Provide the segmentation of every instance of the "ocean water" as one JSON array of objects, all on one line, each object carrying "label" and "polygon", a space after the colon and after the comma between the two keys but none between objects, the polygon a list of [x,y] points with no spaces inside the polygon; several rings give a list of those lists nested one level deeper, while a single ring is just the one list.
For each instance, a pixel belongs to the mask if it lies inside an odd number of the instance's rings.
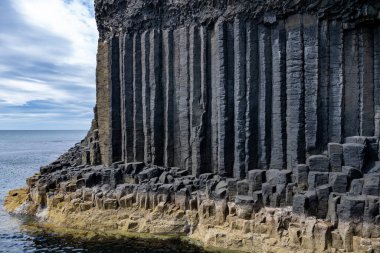
[{"label": "ocean water", "polygon": [[121,239],[98,238],[95,240],[81,240],[64,237],[51,233],[25,229],[24,225],[30,223],[21,217],[15,217],[8,214],[2,208],[4,198],[9,190],[26,186],[25,181],[27,177],[31,176],[38,171],[41,165],[45,165],[53,161],[85,136],[86,131],[0,131],[0,245],[0,252],[132,252],[204,252],[203,250],[193,245],[182,242],[176,239],[167,240],[163,241],[155,239],[129,238]]}]

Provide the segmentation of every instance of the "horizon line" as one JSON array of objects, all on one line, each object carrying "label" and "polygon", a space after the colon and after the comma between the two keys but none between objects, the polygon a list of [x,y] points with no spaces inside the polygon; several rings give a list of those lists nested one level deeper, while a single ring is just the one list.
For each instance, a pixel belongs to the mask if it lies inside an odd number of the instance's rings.
[{"label": "horizon line", "polygon": [[0,129],[0,131],[88,131],[88,129]]}]

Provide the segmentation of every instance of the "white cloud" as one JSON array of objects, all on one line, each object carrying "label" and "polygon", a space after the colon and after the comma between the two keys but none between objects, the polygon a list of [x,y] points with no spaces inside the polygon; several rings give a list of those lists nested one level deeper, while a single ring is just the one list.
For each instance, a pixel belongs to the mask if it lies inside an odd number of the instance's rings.
[{"label": "white cloud", "polygon": [[90,125],[92,117],[92,109],[95,102],[95,75],[97,40],[98,36],[93,10],[93,0],[0,0],[0,8],[2,12],[0,16],[0,129],[86,129]]},{"label": "white cloud", "polygon": [[73,0],[69,1],[59,0],[14,0],[13,3],[14,7],[24,16],[25,21],[50,33],[68,40],[72,45],[72,51],[67,53],[67,55],[61,59],[64,63],[71,64],[81,64],[90,66],[94,66],[96,62],[95,54],[96,50],[97,35],[96,24],[95,20],[87,5],[89,4],[93,4],[93,0]]},{"label": "white cloud", "polygon": [[14,105],[23,105],[32,100],[46,100],[63,103],[74,98],[66,91],[54,88],[45,83],[38,80],[28,79],[30,80],[17,80],[2,78],[0,78],[0,100],[6,103]]}]

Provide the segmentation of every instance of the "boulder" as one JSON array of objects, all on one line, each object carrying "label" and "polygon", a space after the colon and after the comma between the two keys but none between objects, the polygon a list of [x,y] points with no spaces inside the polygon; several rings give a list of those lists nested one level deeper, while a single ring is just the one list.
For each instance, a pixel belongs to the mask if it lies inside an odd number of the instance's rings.
[{"label": "boulder", "polygon": [[339,220],[342,221],[346,222],[353,221],[356,223],[360,222],[362,220],[363,216],[365,200],[365,196],[341,196],[341,201],[337,208],[338,212],[337,212]]},{"label": "boulder", "polygon": [[337,172],[333,172],[329,174],[329,183],[331,187],[333,192],[343,193],[347,192],[348,184],[347,176],[345,173]]},{"label": "boulder", "polygon": [[344,165],[346,166],[350,166],[360,170],[361,172],[365,164],[366,149],[365,145],[361,144],[353,143],[346,143],[344,144],[343,145],[343,151]]},{"label": "boulder", "polygon": [[353,195],[357,196],[362,194],[363,185],[364,183],[364,179],[362,178],[358,179],[356,179],[352,180],[349,193],[351,194],[349,195]]},{"label": "boulder", "polygon": [[145,163],[141,162],[134,162],[132,163],[128,163],[124,165],[124,174],[128,175],[132,175],[132,176],[137,174],[141,172],[144,168],[145,167]]},{"label": "boulder", "polygon": [[317,210],[316,214],[317,218],[325,219],[328,212],[328,206],[329,198],[331,190],[329,185],[324,185],[316,187],[316,192],[318,201]]},{"label": "boulder", "polygon": [[138,180],[140,183],[146,180],[149,180],[153,178],[158,177],[163,173],[163,168],[156,166],[151,166],[153,167],[146,168],[139,173],[137,175]]},{"label": "boulder", "polygon": [[255,202],[252,196],[242,195],[236,195],[235,198],[235,200],[237,216],[242,219],[250,219],[252,215],[253,209],[254,204]]},{"label": "boulder", "polygon": [[352,180],[362,178],[363,174],[362,173],[359,169],[349,166],[342,166],[342,172],[347,175],[348,182],[351,182]]},{"label": "boulder", "polygon": [[330,183],[329,182],[329,173],[325,172],[317,172],[313,171],[309,173],[308,178],[308,182],[309,190],[314,190],[316,187]]},{"label": "boulder", "polygon": [[252,171],[248,171],[248,176],[249,192],[252,193],[261,189],[262,183],[266,182],[265,181],[265,170],[250,170]]},{"label": "boulder", "polygon": [[308,158],[308,164],[310,172],[314,171],[317,172],[329,172],[329,159],[327,156],[323,155],[313,155]]},{"label": "boulder", "polygon": [[249,185],[247,180],[246,179],[244,180],[238,181],[237,184],[237,195],[248,195],[249,191]]},{"label": "boulder", "polygon": [[370,195],[379,196],[380,184],[380,174],[368,174],[364,176],[364,180],[363,184],[362,193],[364,195]]}]

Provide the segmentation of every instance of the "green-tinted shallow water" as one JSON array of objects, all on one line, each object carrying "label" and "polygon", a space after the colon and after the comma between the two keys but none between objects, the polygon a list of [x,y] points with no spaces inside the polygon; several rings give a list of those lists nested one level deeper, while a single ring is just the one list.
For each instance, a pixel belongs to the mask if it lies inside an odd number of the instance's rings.
[{"label": "green-tinted shallow water", "polygon": [[[33,229],[25,229],[25,224],[30,222],[9,215],[0,207],[0,252],[205,252],[204,250],[196,246],[177,239],[171,239],[161,240],[157,239],[135,238],[112,239],[100,238],[89,240],[81,240],[68,236],[62,236],[49,232]],[[25,186],[25,179],[38,171],[39,167],[53,161],[59,156],[84,137],[86,133],[85,131],[0,131],[0,204],[2,208],[4,198],[9,190]]]}]

